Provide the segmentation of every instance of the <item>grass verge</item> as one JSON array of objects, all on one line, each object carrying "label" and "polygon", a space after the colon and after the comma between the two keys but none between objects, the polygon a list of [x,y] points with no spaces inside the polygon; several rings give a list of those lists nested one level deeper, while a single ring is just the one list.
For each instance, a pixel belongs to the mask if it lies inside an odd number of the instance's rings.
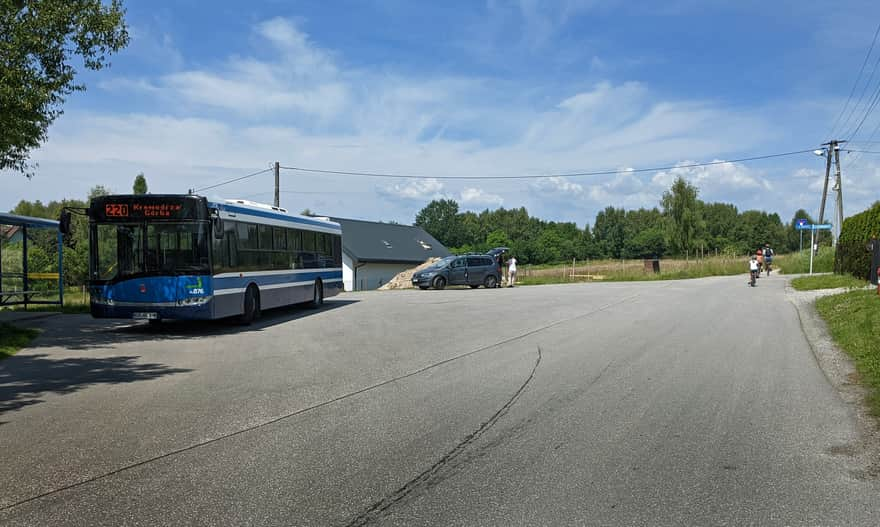
[{"label": "grass verge", "polygon": [[880,298],[874,290],[851,291],[851,292],[820,298],[815,302],[819,313],[828,324],[832,337],[838,346],[852,358],[863,382],[869,390],[868,403],[872,414],[880,417]]},{"label": "grass verge", "polygon": [[824,275],[804,276],[793,279],[791,283],[793,288],[800,291],[806,290],[827,289],[840,288],[844,287],[851,288],[861,288],[866,286],[868,282],[856,278],[850,275],[831,274],[829,275]]},{"label": "grass verge", "polygon": [[13,355],[21,349],[29,344],[31,340],[37,336],[39,332],[37,330],[28,328],[22,328],[6,323],[0,323],[0,361]]},{"label": "grass verge", "polygon": [[[775,256],[772,264],[773,268],[778,269],[785,274],[797,274],[808,273],[810,270],[810,255],[809,250],[799,253],[793,253]],[[834,248],[830,247],[820,247],[818,254],[813,257],[813,272],[818,273],[832,272],[834,264]]]}]

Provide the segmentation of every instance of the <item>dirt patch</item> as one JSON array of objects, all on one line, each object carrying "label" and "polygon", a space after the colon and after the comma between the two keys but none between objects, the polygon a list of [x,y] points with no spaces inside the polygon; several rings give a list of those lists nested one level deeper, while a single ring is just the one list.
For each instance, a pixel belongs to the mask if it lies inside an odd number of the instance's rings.
[{"label": "dirt patch", "polygon": [[441,258],[431,258],[418,266],[401,272],[394,276],[390,281],[378,288],[380,290],[405,289],[412,289],[413,287],[412,282],[411,282],[413,274],[430,266]]}]

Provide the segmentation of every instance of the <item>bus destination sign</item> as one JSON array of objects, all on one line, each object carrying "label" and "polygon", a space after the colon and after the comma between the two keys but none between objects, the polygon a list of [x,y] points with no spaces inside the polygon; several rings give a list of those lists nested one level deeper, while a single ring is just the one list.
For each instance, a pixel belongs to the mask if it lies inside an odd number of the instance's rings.
[{"label": "bus destination sign", "polygon": [[93,200],[90,213],[95,220],[100,221],[183,220],[202,220],[208,217],[205,198],[172,195],[164,196],[153,195],[141,196],[133,196],[121,195],[100,197]]},{"label": "bus destination sign", "polygon": [[183,207],[181,203],[106,203],[104,207],[104,212],[107,217],[118,218],[128,218],[132,217],[139,218],[167,218],[178,217]]},{"label": "bus destination sign", "polygon": [[111,217],[129,217],[129,204],[111,203],[106,203],[105,206],[105,212],[106,216]]}]

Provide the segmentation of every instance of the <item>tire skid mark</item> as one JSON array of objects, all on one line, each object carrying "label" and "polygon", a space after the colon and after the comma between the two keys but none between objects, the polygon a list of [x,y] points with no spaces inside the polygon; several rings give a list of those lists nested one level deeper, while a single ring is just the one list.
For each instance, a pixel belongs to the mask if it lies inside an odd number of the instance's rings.
[{"label": "tire skid mark", "polygon": [[637,298],[640,294],[636,293],[586,312],[547,324],[502,340],[425,366],[409,372],[336,397],[274,418],[266,421],[184,447],[177,449],[94,476],[17,501],[0,507],[0,512],[7,511],[25,504],[85,485],[168,458],[194,450],[286,420],[342,401],[400,381],[453,362],[472,356],[527,337],[563,324],[585,318]]},{"label": "tire skid mark", "polygon": [[376,502],[356,517],[343,526],[348,527],[359,527],[367,525],[380,518],[393,506],[411,494],[429,485],[447,465],[460,455],[473,443],[478,439],[509,411],[532,381],[542,359],[541,347],[537,347],[537,357],[534,365],[529,375],[512,397],[487,420],[480,425],[477,429],[462,440],[430,467],[389,495]]}]

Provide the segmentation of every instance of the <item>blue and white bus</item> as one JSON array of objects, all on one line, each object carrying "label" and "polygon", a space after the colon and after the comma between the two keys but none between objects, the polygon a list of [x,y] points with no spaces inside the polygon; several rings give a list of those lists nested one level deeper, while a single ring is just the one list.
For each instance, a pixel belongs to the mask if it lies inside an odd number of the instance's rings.
[{"label": "blue and white bus", "polygon": [[342,290],[342,245],[340,224],[322,219],[288,214],[285,209],[241,200],[228,200],[216,203],[196,195],[110,195],[93,199],[88,210],[90,233],[90,277],[89,284],[91,313],[95,318],[174,319],[210,319],[237,316],[246,324],[259,317],[261,309],[306,302],[317,308]]}]

